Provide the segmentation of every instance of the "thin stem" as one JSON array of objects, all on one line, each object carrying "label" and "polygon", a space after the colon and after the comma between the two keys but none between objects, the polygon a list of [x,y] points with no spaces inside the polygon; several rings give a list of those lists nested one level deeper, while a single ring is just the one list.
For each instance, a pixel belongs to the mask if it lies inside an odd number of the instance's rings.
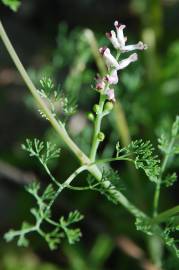
[{"label": "thin stem", "polygon": [[88,168],[86,167],[88,166],[84,165],[80,167],[71,174],[64,183],[60,185],[56,193],[48,205],[45,212],[48,212],[51,207],[57,198],[64,188],[68,187],[72,181],[73,181],[76,176]]},{"label": "thin stem", "polygon": [[94,127],[94,132],[93,137],[91,150],[90,157],[91,161],[95,161],[97,151],[100,141],[98,137],[99,131],[100,133],[102,119],[103,117],[103,111],[104,105],[106,98],[107,97],[102,94],[100,94],[99,105],[99,111],[98,109],[97,114]]},{"label": "thin stem", "polygon": [[154,218],[153,217],[153,222],[156,223],[164,222],[164,221],[169,219],[170,217],[175,215],[179,213],[179,205],[177,206],[176,206],[163,212],[159,214]]},{"label": "thin stem", "polygon": [[169,158],[170,157],[172,148],[175,141],[175,138],[172,138],[170,143],[166,154],[161,167],[161,171],[160,176],[157,183],[154,195],[154,207],[153,216],[156,217],[158,212],[158,208],[160,195],[161,185],[162,181],[162,177],[167,165]]},{"label": "thin stem", "polygon": [[95,164],[104,163],[112,162],[117,161],[128,161],[133,162],[133,160],[125,156],[121,156],[121,157],[112,158],[108,158],[97,160],[96,159]]},{"label": "thin stem", "polygon": [[49,176],[52,181],[59,187],[61,185],[52,174],[49,169],[47,165],[42,162],[40,158],[40,161],[44,168],[46,172]]}]

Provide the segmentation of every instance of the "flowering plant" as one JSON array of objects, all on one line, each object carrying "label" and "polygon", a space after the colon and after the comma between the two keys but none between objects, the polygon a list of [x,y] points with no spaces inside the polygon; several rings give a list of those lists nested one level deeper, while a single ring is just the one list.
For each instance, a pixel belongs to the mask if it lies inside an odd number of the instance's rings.
[{"label": "flowering plant", "polygon": [[[178,229],[176,216],[179,210],[177,206],[158,214],[158,209],[161,185],[171,186],[176,180],[176,175],[174,172],[166,177],[165,173],[169,162],[179,151],[177,143],[179,135],[179,117],[177,117],[173,125],[169,136],[162,135],[159,141],[159,148],[164,156],[162,163],[154,153],[154,149],[149,141],[143,142],[141,139],[133,141],[127,146],[122,148],[118,142],[115,147],[116,151],[115,155],[101,160],[98,154],[99,145],[105,139],[105,135],[102,131],[102,119],[111,112],[114,106],[116,101],[114,85],[118,84],[118,72],[126,67],[130,64],[138,59],[137,53],[133,53],[125,59],[119,60],[120,56],[128,52],[135,50],[147,50],[147,45],[140,41],[136,44],[132,45],[126,45],[127,39],[124,34],[125,25],[121,25],[116,20],[114,24],[116,32],[113,30],[106,34],[116,51],[116,57],[114,57],[109,48],[103,47],[99,49],[99,53],[103,58],[106,68],[104,76],[96,75],[95,89],[99,94],[99,103],[94,105],[93,110],[89,113],[88,118],[94,125],[92,141],[89,155],[83,152],[75,143],[69,135],[64,122],[58,118],[54,104],[62,99],[56,91],[51,79],[45,79],[41,81],[41,89],[36,89],[19,59],[7,35],[1,22],[0,23],[0,36],[15,65],[33,96],[41,113],[49,122],[62,140],[74,154],[81,164],[64,182],[59,182],[50,170],[49,161],[59,157],[61,152],[60,149],[50,142],[44,142],[37,139],[31,140],[27,139],[22,148],[32,157],[36,158],[40,162],[52,182],[42,191],[39,183],[35,182],[27,187],[27,191],[33,196],[37,203],[36,207],[30,210],[35,220],[34,225],[24,221],[20,230],[12,229],[5,234],[5,240],[10,241],[16,238],[18,246],[27,246],[29,243],[27,236],[31,233],[38,233],[48,244],[50,249],[56,249],[65,236],[69,243],[73,244],[81,238],[81,229],[72,227],[84,217],[76,210],[70,213],[65,219],[64,215],[57,220],[53,220],[52,207],[57,198],[64,189],[81,190],[91,190],[98,191],[114,204],[121,205],[135,217],[135,221],[136,228],[149,236],[152,241],[165,245],[179,257],[179,252],[173,235]],[[137,170],[142,169],[150,181],[155,184],[155,188],[153,204],[153,215],[149,215],[145,213],[128,200],[116,183],[119,174],[110,167],[110,163],[115,161],[127,161],[132,163]],[[86,170],[89,174],[86,182],[86,186],[79,187],[72,184],[76,180],[78,175]],[[49,225],[51,229],[47,232],[44,228],[44,223]],[[103,169],[100,164],[109,164],[108,169]],[[161,258],[155,263],[161,267]]]}]

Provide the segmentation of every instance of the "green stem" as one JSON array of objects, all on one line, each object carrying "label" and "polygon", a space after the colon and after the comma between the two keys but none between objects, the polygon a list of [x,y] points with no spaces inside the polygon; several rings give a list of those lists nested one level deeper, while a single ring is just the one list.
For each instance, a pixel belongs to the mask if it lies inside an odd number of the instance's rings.
[{"label": "green stem", "polygon": [[161,213],[156,216],[153,220],[154,223],[157,223],[164,222],[164,221],[169,219],[170,217],[175,215],[179,213],[179,205],[177,206],[176,206]]},{"label": "green stem", "polygon": [[102,94],[100,94],[99,105],[99,111],[98,109],[97,114],[94,127],[94,132],[93,136],[92,145],[91,149],[90,158],[92,162],[95,161],[97,151],[100,141],[98,138],[98,135],[100,131],[102,119],[103,117],[103,111],[104,105],[106,98],[107,97]]},{"label": "green stem", "polygon": [[170,157],[172,148],[175,141],[175,138],[172,138],[168,148],[167,151],[167,152],[164,159],[162,164],[160,176],[157,183],[154,195],[154,206],[153,217],[156,217],[158,212],[158,208],[160,195],[161,185],[162,181],[162,177],[167,165],[169,158]]},{"label": "green stem", "polygon": [[88,168],[86,167],[88,166],[84,165],[80,167],[71,174],[64,183],[60,185],[55,195],[52,199],[48,205],[47,209],[46,210],[47,213],[57,198],[64,188],[68,187],[75,177],[82,172]]},{"label": "green stem", "polygon": [[40,158],[39,160],[40,162],[44,168],[46,172],[49,176],[52,181],[58,186],[60,186],[61,185],[52,174],[49,169],[47,165],[43,163],[43,162]]}]

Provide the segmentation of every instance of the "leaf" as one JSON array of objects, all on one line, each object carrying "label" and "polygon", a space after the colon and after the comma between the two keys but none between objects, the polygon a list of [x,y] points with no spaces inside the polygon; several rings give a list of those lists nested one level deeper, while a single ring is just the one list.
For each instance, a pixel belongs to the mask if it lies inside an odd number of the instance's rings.
[{"label": "leaf", "polygon": [[69,215],[67,219],[67,224],[70,224],[75,223],[81,221],[84,217],[85,216],[81,215],[81,213],[77,210],[74,211],[69,213]]},{"label": "leaf", "polygon": [[48,142],[39,141],[41,140],[35,138],[34,140],[26,139],[26,143],[24,144],[22,144],[22,149],[28,152],[31,157],[35,156],[36,157],[40,160],[41,163],[46,164],[51,160],[54,159],[58,158],[60,155],[60,153],[61,149],[56,146],[57,145],[50,142],[46,141]]},{"label": "leaf", "polygon": [[20,5],[20,0],[2,0],[2,3],[10,8],[14,11],[17,11]]},{"label": "leaf", "polygon": [[170,187],[171,186],[177,181],[177,177],[176,173],[171,173],[173,174],[168,174],[164,179],[162,182],[166,187]]},{"label": "leaf", "polygon": [[136,228],[136,229],[145,233],[148,235],[151,235],[149,236],[153,235],[153,232],[152,227],[149,221],[145,218],[140,216],[141,217],[137,217],[135,222]]},{"label": "leaf", "polygon": [[56,192],[54,189],[52,184],[49,184],[44,191],[41,198],[43,201],[47,201],[52,199],[54,196]]},{"label": "leaf", "polygon": [[42,88],[40,89],[42,90],[39,90],[40,95],[45,98],[49,98],[52,94],[53,96],[54,91],[55,91],[54,89],[55,87],[53,82],[51,78],[49,78],[45,77],[41,79],[40,82]]},{"label": "leaf", "polygon": [[95,178],[93,176],[89,175],[87,179],[90,188],[99,192],[103,195],[106,196],[107,199],[111,201],[115,204],[118,204],[118,189],[120,190],[123,188],[119,180],[120,180],[118,172],[111,169],[107,169],[109,170],[103,170],[102,175],[100,182],[97,182]]},{"label": "leaf", "polygon": [[75,211],[69,213],[69,214],[66,220],[64,220],[66,219],[62,216],[59,221],[59,225],[64,232],[70,244],[74,244],[75,242],[79,241],[80,237],[82,236],[81,232],[79,228],[71,228],[70,225],[71,225],[78,222],[83,219],[83,215],[80,214],[79,211],[75,210]]},{"label": "leaf", "polygon": [[48,244],[49,248],[52,250],[53,250],[57,249],[59,244],[60,244],[61,240],[61,238],[65,237],[64,236],[64,233],[62,232],[60,232],[59,228],[55,228],[54,230],[48,233],[45,233],[45,239]]},{"label": "leaf", "polygon": [[130,157],[131,161],[133,161],[136,168],[137,169],[142,169],[151,181],[156,183],[158,182],[158,178],[160,174],[160,167],[159,165],[160,161],[156,155],[154,155],[154,149],[150,141],[143,142],[142,138],[141,140],[136,140],[131,142],[128,146],[124,148],[120,148],[119,142],[116,146],[117,153],[117,157],[121,156]]},{"label": "leaf", "polygon": [[65,231],[69,244],[74,244],[79,241],[82,235],[82,234],[79,228],[75,228],[77,229],[69,229],[65,230]]},{"label": "leaf", "polygon": [[15,235],[15,230],[12,229],[10,230],[6,233],[4,235],[4,239],[8,242],[12,241],[14,239]]},{"label": "leaf", "polygon": [[36,181],[35,181],[31,183],[24,188],[28,191],[28,192],[34,196],[38,195],[38,192],[40,188],[40,183]]}]

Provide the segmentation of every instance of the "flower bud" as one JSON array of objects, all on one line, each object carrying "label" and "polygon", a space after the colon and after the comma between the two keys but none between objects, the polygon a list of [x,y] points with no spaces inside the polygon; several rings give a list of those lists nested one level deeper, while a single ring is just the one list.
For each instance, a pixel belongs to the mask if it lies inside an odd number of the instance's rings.
[{"label": "flower bud", "polygon": [[93,107],[93,111],[96,113],[98,113],[99,109],[99,105],[97,104],[96,103]]},{"label": "flower bud", "polygon": [[88,113],[87,117],[89,118],[87,119],[93,122],[94,121],[94,117],[93,113]]},{"label": "flower bud", "polygon": [[104,113],[110,112],[113,108],[114,107],[113,102],[108,101],[108,102],[105,103],[104,109]]},{"label": "flower bud", "polygon": [[105,137],[104,133],[103,132],[99,132],[97,136],[97,137],[99,141],[103,141]]}]

